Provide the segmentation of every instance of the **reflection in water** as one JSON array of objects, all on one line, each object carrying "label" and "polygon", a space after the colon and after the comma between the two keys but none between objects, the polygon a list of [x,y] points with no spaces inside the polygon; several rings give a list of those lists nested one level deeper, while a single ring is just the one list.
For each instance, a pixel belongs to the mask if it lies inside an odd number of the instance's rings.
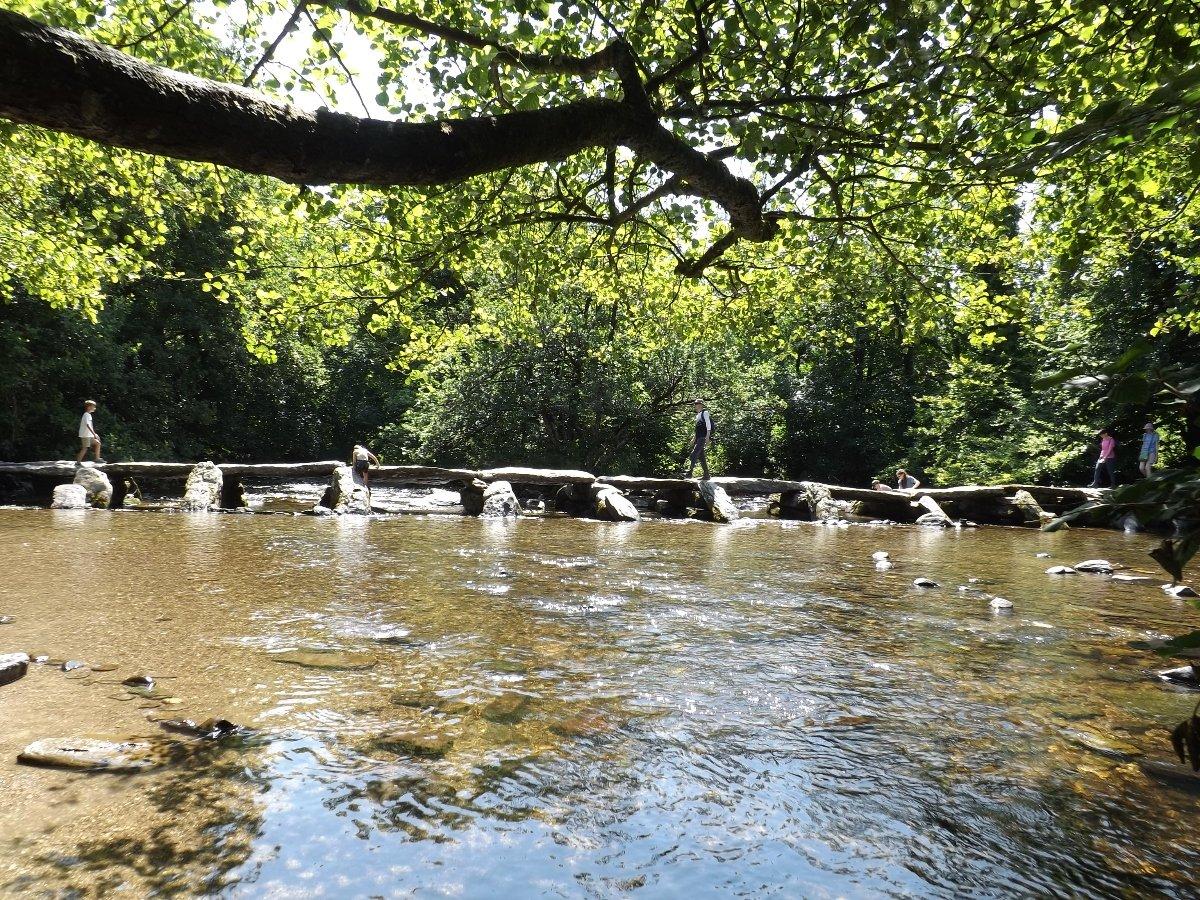
[{"label": "reflection in water", "polygon": [[[0,549],[8,578],[0,590],[0,613],[18,617],[0,630],[0,652],[22,648],[118,668],[64,673],[46,664],[1,690],[0,766],[7,792],[0,808],[0,891],[37,894],[180,893],[385,895],[416,891],[474,896],[650,893],[780,893],[819,896],[1189,893],[1200,844],[1189,824],[1196,797],[1143,776],[1136,755],[1165,759],[1164,730],[1188,703],[1143,677],[1156,660],[1126,647],[1130,640],[1197,627],[1199,615],[1147,585],[1043,575],[1046,565],[1098,556],[1140,565],[1150,540],[1111,533],[832,528],[791,523],[610,525],[564,520],[493,523],[438,516],[381,520],[0,511]],[[192,757],[137,776],[86,775],[15,766],[20,747],[40,737],[126,737],[162,734],[154,719],[217,715],[253,726],[251,737],[204,747]],[[134,672],[154,675],[158,690],[137,695],[119,682]],[[1011,614],[994,614],[987,602],[996,593],[1015,601]],[[876,572],[870,552],[888,549],[896,567]],[[935,592],[911,586],[918,574],[942,583]]]}]

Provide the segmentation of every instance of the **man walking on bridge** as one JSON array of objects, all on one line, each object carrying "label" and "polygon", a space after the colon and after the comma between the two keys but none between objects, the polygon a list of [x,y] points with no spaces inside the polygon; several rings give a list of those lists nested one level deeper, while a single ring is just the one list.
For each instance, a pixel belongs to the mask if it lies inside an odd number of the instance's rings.
[{"label": "man walking on bridge", "polygon": [[707,445],[711,443],[714,429],[712,418],[702,399],[698,398],[693,401],[696,415],[694,430],[694,441],[691,447],[689,459],[689,467],[685,477],[691,479],[694,475],[694,471],[698,462],[701,467],[703,480],[707,480],[710,476],[706,452]]}]

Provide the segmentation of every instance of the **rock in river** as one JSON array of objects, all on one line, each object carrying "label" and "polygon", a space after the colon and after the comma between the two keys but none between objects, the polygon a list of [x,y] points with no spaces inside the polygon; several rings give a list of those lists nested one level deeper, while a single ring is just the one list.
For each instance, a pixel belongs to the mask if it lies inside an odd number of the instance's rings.
[{"label": "rock in river", "polygon": [[731,523],[737,520],[740,514],[722,487],[709,480],[700,480],[698,484],[698,490],[701,498],[715,522]]},{"label": "rock in river", "polygon": [[1198,671],[1197,664],[1193,663],[1185,666],[1155,672],[1157,678],[1174,686],[1192,690],[1200,691],[1200,671]]},{"label": "rock in river", "polygon": [[90,464],[85,464],[76,470],[73,483],[85,489],[87,502],[94,506],[103,508],[108,506],[112,498],[113,489],[110,481],[105,473],[95,468]]},{"label": "rock in river", "polygon": [[479,516],[485,518],[504,518],[510,516],[520,516],[522,511],[519,503],[510,483],[506,481],[496,481],[489,484],[483,493],[483,504]]},{"label": "rock in river", "polygon": [[193,467],[187,478],[181,508],[192,511],[206,511],[219,508],[223,484],[223,472],[212,461],[202,461]]},{"label": "rock in river", "polygon": [[0,655],[0,686],[9,684],[18,680],[26,675],[30,659],[27,653],[9,653]]},{"label": "rock in river", "polygon": [[1013,608],[1013,603],[1005,598],[999,597],[993,597],[988,605],[994,610],[1005,610]]},{"label": "rock in river", "polygon": [[1118,759],[1129,759],[1142,756],[1142,751],[1137,747],[1129,743],[1099,731],[1081,726],[1077,726],[1063,730],[1063,736],[1071,743],[1102,755]]},{"label": "rock in river", "polygon": [[634,504],[616,488],[608,485],[596,484],[592,489],[595,513],[598,518],[610,521],[616,521],[635,522],[640,520],[640,515]]},{"label": "rock in river", "polygon": [[16,617],[9,615],[0,615],[0,625],[6,625],[11,624],[16,621]]},{"label": "rock in river", "polygon": [[87,491],[84,486],[76,484],[64,484],[54,487],[51,506],[57,509],[83,509],[88,507]]},{"label": "rock in river", "polygon": [[1045,574],[1052,575],[1062,575],[1077,574],[1077,571],[1074,567],[1059,565],[1057,566],[1053,566],[1045,570]]},{"label": "rock in river", "polygon": [[173,719],[161,720],[158,724],[166,730],[208,740],[217,740],[241,731],[241,727],[227,720],[211,718],[199,724],[189,719]]},{"label": "rock in river", "polygon": [[375,744],[384,749],[417,756],[442,757],[453,745],[453,738],[446,733],[417,726],[404,726],[382,734],[375,740]]},{"label": "rock in river", "polygon": [[26,747],[18,756],[18,762],[29,765],[92,771],[123,772],[135,772],[154,768],[166,761],[166,754],[152,743],[135,741],[116,742],[83,738],[50,738],[36,741]]},{"label": "rock in river", "polygon": [[373,654],[361,652],[320,649],[311,649],[269,654],[269,658],[275,661],[307,668],[338,670],[363,670],[375,667],[377,660]]},{"label": "rock in river", "polygon": [[915,587],[924,588],[939,588],[940,584],[934,580],[924,577],[918,577],[912,582]]},{"label": "rock in river", "polygon": [[1163,585],[1162,590],[1175,599],[1194,598],[1199,596],[1195,590],[1188,586],[1184,585]]},{"label": "rock in river", "polygon": [[880,550],[872,553],[872,559],[877,562],[888,560],[890,555],[889,552]]},{"label": "rock in river", "polygon": [[1090,560],[1086,560],[1076,564],[1074,568],[1080,572],[1111,574],[1114,569],[1114,565],[1107,560],[1101,559],[1094,559]]}]

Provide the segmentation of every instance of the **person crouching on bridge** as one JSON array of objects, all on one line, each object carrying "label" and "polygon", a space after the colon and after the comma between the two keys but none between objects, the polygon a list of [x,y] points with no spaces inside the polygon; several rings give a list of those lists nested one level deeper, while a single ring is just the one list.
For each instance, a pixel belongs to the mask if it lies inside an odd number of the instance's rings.
[{"label": "person crouching on bridge", "polygon": [[685,477],[690,479],[694,476],[694,472],[697,462],[701,467],[703,480],[709,480],[710,474],[707,459],[706,448],[712,441],[714,427],[711,415],[705,407],[705,402],[697,397],[694,401],[695,414],[694,440],[690,450],[688,471]]},{"label": "person crouching on bridge", "polygon": [[351,460],[354,474],[361,479],[367,490],[369,504],[371,500],[371,492],[369,484],[369,470],[372,465],[379,467],[380,463],[377,457],[361,444],[356,444],[353,449]]}]

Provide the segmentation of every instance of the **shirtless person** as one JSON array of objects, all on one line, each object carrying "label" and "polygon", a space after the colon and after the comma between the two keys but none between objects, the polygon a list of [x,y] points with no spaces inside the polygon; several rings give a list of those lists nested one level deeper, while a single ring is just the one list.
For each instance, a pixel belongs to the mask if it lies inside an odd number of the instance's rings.
[{"label": "shirtless person", "polygon": [[369,503],[371,496],[369,482],[369,470],[372,465],[377,466],[381,465],[378,458],[362,445],[355,445],[352,452],[352,465],[354,474],[361,478],[364,485],[367,489]]}]

